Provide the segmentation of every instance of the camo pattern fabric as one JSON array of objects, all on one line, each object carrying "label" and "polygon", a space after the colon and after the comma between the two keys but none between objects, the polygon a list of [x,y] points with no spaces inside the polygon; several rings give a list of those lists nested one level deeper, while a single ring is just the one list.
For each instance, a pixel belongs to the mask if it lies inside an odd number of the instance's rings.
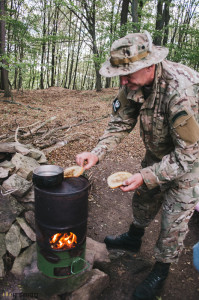
[{"label": "camo pattern fabric", "polygon": [[139,227],[146,227],[154,218],[161,206],[162,208],[162,220],[161,229],[158,241],[155,248],[155,255],[157,260],[168,263],[173,262],[177,262],[180,254],[183,248],[183,241],[188,231],[188,222],[199,199],[199,124],[199,74],[191,69],[182,65],[164,60],[163,62],[156,65],[156,73],[154,83],[150,95],[146,98],[145,94],[143,89],[133,92],[124,87],[120,90],[118,95],[113,102],[113,109],[112,116],[107,129],[97,145],[92,152],[98,155],[100,161],[105,156],[106,152],[113,150],[131,131],[134,127],[139,115],[140,119],[140,133],[146,148],[146,153],[140,172],[144,180],[144,184],[134,193],[133,202],[133,223]]},{"label": "camo pattern fabric", "polygon": [[113,42],[110,52],[110,56],[107,60],[102,66],[99,72],[102,76],[109,77],[131,74],[139,70],[152,65],[160,62],[165,59],[169,52],[168,48],[153,45],[151,36],[148,31],[144,31],[144,33],[131,33]]},{"label": "camo pattern fabric", "polygon": [[157,65],[155,78],[152,90],[148,98],[145,101],[142,88],[133,93],[129,92],[125,86],[120,90],[118,95],[113,102],[113,109],[111,119],[105,132],[92,152],[98,156],[99,160],[103,159],[107,151],[111,151],[130,133],[137,123],[138,115],[140,118],[140,134],[143,140],[146,150],[146,155],[143,164],[144,168],[140,171],[148,188],[151,189],[157,186],[163,187],[171,181],[189,182],[197,179],[199,170],[199,101],[199,74],[191,69],[183,65],[171,62],[165,60],[161,63]]},{"label": "camo pattern fabric", "polygon": [[184,247],[184,243],[183,242],[188,232],[188,223],[193,213],[195,205],[199,199],[199,185],[193,186],[195,187],[184,188],[172,182],[164,192],[160,190],[160,186],[150,190],[144,185],[137,189],[134,194],[132,202],[133,214],[133,223],[138,227],[144,228],[150,224],[162,206],[162,211],[161,228],[158,240],[155,247],[154,252],[156,260],[166,263],[177,263],[180,255]]}]

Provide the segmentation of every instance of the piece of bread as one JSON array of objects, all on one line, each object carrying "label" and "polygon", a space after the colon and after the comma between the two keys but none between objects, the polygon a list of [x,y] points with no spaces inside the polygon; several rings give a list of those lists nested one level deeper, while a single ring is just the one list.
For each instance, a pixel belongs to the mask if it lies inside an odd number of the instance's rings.
[{"label": "piece of bread", "polygon": [[78,177],[83,174],[84,170],[84,168],[76,165],[74,166],[69,167],[64,170],[64,178],[73,177]]},{"label": "piece of bread", "polygon": [[110,175],[107,179],[108,186],[113,189],[118,187],[122,186],[124,181],[133,175],[134,174],[128,173],[130,172],[120,171],[122,172],[117,172],[113,174]]}]

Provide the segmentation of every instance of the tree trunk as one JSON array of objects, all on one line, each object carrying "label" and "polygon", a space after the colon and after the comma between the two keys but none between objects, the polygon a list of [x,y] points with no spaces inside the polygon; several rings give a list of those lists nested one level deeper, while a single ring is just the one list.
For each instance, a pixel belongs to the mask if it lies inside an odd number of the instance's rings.
[{"label": "tree trunk", "polygon": [[77,70],[79,58],[81,46],[82,46],[82,42],[80,41],[81,39],[81,32],[82,28],[80,24],[79,36],[78,45],[77,55],[75,67],[74,71],[73,82],[73,88],[71,89],[75,89],[76,83]]},{"label": "tree trunk", "polygon": [[[51,67],[52,65],[51,70],[51,86],[54,86],[55,84],[55,57],[56,43],[54,39],[53,38],[52,47],[52,54]],[[59,11],[56,6],[55,13],[55,14],[53,22],[53,37],[56,37],[57,31],[58,21]]]},{"label": "tree trunk", "polygon": [[[68,88],[69,90],[71,85],[73,73],[74,60],[75,52],[75,43],[73,43],[72,47],[71,45],[70,51],[72,54],[70,55],[71,59],[69,63],[70,63],[68,77]],[[78,20],[77,18],[73,34],[74,40],[76,39],[77,28]]]},{"label": "tree trunk", "polygon": [[132,19],[133,25],[132,23],[133,31],[135,32],[139,32],[140,30],[138,24],[139,20],[138,13],[138,0],[132,0],[131,5]]},{"label": "tree trunk", "polygon": [[[22,88],[22,69],[20,65],[19,69],[19,73],[18,84],[18,90]],[[21,40],[20,46],[21,44],[20,55],[19,60],[21,64],[23,61],[23,55],[24,57],[23,51],[24,53],[23,45],[23,41]]]},{"label": "tree trunk", "polygon": [[43,15],[43,37],[42,48],[41,59],[41,63],[40,80],[40,89],[44,89],[44,60],[46,48],[46,44],[45,40],[46,34],[46,0],[44,0],[44,6],[43,10],[44,8]]},{"label": "tree trunk", "polygon": [[99,52],[97,48],[96,37],[96,26],[95,21],[96,15],[96,0],[92,0],[89,4],[90,4],[89,6],[87,0],[82,0],[81,2],[81,6],[83,10],[82,13],[80,13],[76,12],[73,6],[67,5],[68,9],[72,11],[83,24],[84,26],[87,30],[91,38],[92,45],[91,48],[93,52],[94,56],[94,63],[96,75],[96,82],[95,84],[97,91],[101,91],[101,75],[99,74],[100,64],[100,56]]},{"label": "tree trunk", "polygon": [[[5,39],[6,33],[4,17],[5,17],[5,7],[6,1],[4,0],[0,0],[0,56],[1,58],[4,54],[5,56]],[[10,97],[11,95],[10,89],[9,88],[8,71],[3,67],[0,68],[1,73],[0,78],[0,88],[4,90],[4,96],[6,97]],[[3,65],[7,65],[7,63],[5,59],[3,58],[1,61]]]},{"label": "tree trunk", "polygon": [[68,74],[69,64],[70,60],[70,56],[71,50],[70,52],[71,46],[71,40],[70,42],[71,34],[71,29],[72,31],[71,24],[72,17],[72,13],[70,10],[69,23],[69,31],[68,29],[69,41],[67,49],[68,47],[68,54],[66,64],[65,76],[64,83],[64,88],[67,88]]},{"label": "tree trunk", "polygon": [[[17,82],[18,74],[18,70],[15,66],[14,83],[13,81],[14,89],[17,89]],[[14,50],[15,61],[17,61],[17,47],[15,43]]]},{"label": "tree trunk", "polygon": [[164,0],[158,0],[157,6],[156,23],[156,30],[157,34],[154,39],[153,42],[156,45],[161,45],[162,38],[162,34],[161,31],[163,28],[163,4]]},{"label": "tree trunk", "polygon": [[121,15],[120,22],[121,28],[120,33],[120,37],[122,37],[126,35],[127,30],[126,26],[128,15],[128,11],[130,0],[123,0],[122,5]]},{"label": "tree trunk", "polygon": [[166,1],[165,4],[163,13],[164,17],[164,32],[163,45],[166,45],[168,40],[169,31],[168,27],[170,18],[170,10],[169,12],[170,5],[172,0],[168,1]]}]

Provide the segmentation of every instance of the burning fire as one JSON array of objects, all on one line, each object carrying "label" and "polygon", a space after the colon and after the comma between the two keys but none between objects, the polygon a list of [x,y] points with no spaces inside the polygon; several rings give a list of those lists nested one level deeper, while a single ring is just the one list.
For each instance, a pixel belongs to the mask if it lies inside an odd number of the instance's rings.
[{"label": "burning fire", "polygon": [[51,248],[56,249],[62,249],[64,250],[70,248],[74,248],[75,246],[75,242],[77,245],[77,237],[74,233],[70,232],[70,235],[66,233],[57,233],[50,238],[50,240]]}]

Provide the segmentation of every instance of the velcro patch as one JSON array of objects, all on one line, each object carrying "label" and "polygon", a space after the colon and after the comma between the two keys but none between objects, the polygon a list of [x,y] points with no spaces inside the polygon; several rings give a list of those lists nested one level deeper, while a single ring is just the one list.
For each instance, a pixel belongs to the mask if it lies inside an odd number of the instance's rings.
[{"label": "velcro patch", "polygon": [[117,112],[118,108],[119,109],[121,105],[120,101],[116,98],[113,102],[113,108],[114,112]]},{"label": "velcro patch", "polygon": [[196,143],[198,140],[199,142],[199,125],[196,120],[195,117],[189,114],[185,111],[183,111],[178,113],[172,118],[172,120],[174,129],[182,140],[188,145],[190,145]]},{"label": "velcro patch", "polygon": [[177,113],[172,119],[172,123],[174,124],[176,120],[183,116],[188,116],[188,113],[185,111],[181,111]]}]

